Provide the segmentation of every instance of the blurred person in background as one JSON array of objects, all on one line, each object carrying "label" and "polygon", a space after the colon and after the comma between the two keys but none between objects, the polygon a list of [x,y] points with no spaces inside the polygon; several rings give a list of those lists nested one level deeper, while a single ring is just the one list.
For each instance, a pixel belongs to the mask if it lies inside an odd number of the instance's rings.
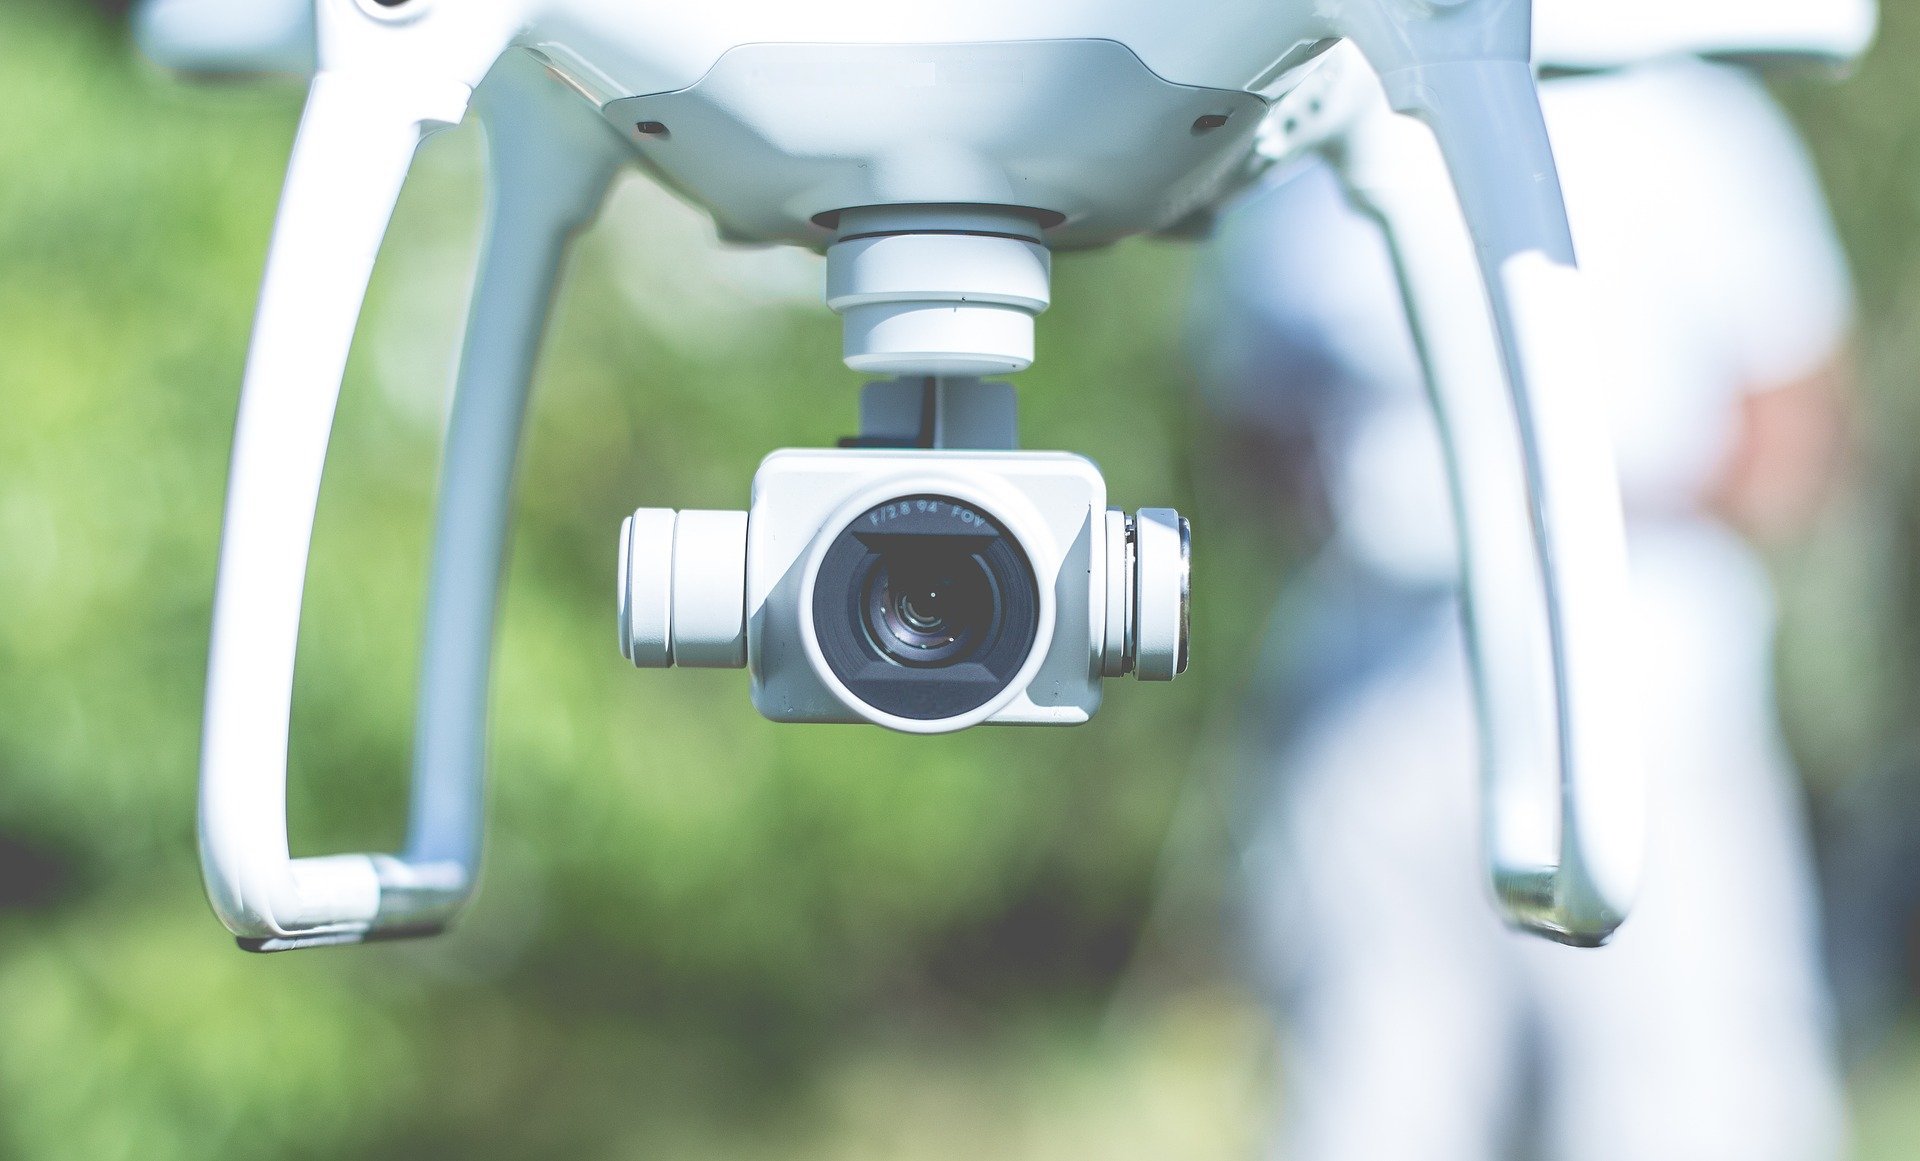
[{"label": "blurred person in background", "polygon": [[1481,884],[1472,691],[1458,627],[1452,525],[1441,458],[1387,248],[1376,225],[1346,204],[1331,173],[1316,163],[1287,175],[1227,219],[1204,267],[1192,338],[1213,411],[1249,446],[1247,488],[1282,492],[1322,535],[1316,558],[1281,598],[1245,727],[1244,863],[1252,959],[1281,1021],[1282,1124],[1276,1152],[1296,1160],[1480,1161],[1520,1153],[1586,1161],[1809,1161],[1839,1156],[1845,1137],[1801,793],[1777,724],[1771,681],[1774,607],[1756,547],[1793,537],[1815,514],[1842,447],[1853,302],[1848,275],[1814,175],[1790,126],[1755,79],[1730,68],[1686,60],[1545,83],[1544,99],[1581,261],[1595,286],[1633,565],[1635,651],[1650,780],[1650,849],[1641,901],[1612,944],[1599,950],[1565,949],[1503,928]]}]

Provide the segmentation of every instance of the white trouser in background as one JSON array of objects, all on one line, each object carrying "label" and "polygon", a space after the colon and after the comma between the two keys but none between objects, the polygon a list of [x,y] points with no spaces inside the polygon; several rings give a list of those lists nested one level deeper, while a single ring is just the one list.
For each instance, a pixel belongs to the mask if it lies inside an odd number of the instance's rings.
[{"label": "white trouser in background", "polygon": [[1679,522],[1632,530],[1633,566],[1651,803],[1649,862],[1640,903],[1612,944],[1596,951],[1564,948],[1505,930],[1484,893],[1469,687],[1452,609],[1436,601],[1425,632],[1307,714],[1262,761],[1256,822],[1244,850],[1253,959],[1279,1010],[1282,1033],[1279,1156],[1294,1161],[1488,1161],[1512,1155],[1516,1124],[1538,1129],[1520,1152],[1570,1161],[1827,1161],[1843,1152],[1843,1118],[1818,952],[1815,895],[1799,790],[1778,733],[1770,683],[1773,609],[1761,568],[1732,534],[1707,523]]}]

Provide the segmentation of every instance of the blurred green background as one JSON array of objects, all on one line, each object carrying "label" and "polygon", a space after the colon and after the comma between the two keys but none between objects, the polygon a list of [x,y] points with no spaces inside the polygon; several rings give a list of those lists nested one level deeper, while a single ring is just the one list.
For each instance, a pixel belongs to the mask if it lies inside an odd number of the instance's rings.
[{"label": "blurred green background", "polygon": [[[839,323],[819,305],[817,258],[717,248],[703,219],[636,177],[624,183],[574,261],[549,343],[528,441],[495,682],[489,862],[478,903],[450,937],[422,943],[255,958],[237,952],[203,902],[193,846],[195,763],[210,593],[231,423],[255,291],[301,93],[289,85],[183,87],[133,57],[119,13],[71,1],[0,2],[0,553],[0,1157],[1167,1158],[1248,1156],[1278,1083],[1258,1005],[1234,980],[1217,783],[1222,735],[1290,546],[1268,511],[1210,468],[1178,341],[1191,253],[1175,243],[1140,242],[1060,261],[1039,363],[1021,378],[1023,441],[1084,452],[1104,465],[1116,504],[1179,504],[1200,529],[1194,671],[1170,688],[1111,682],[1105,711],[1087,728],[910,739],[854,727],[776,728],[755,715],[741,673],[632,671],[613,642],[612,555],[619,518],[635,506],[740,507],[758,458],[778,446],[826,444],[853,429],[857,379],[838,363]],[[302,641],[292,759],[295,852],[388,848],[399,841],[436,449],[478,218],[479,144],[470,128],[437,137],[423,154],[375,283],[329,463]],[[1784,678],[1795,741],[1841,837],[1861,792],[1912,783],[1920,516],[1920,392],[1920,15],[1894,7],[1875,55],[1844,85],[1800,77],[1782,88],[1820,158],[1858,271],[1865,309],[1864,482],[1813,545],[1780,562],[1790,608]],[[1905,1158],[1920,1149],[1920,1037],[1891,1024],[1856,1065],[1862,1155]]]}]

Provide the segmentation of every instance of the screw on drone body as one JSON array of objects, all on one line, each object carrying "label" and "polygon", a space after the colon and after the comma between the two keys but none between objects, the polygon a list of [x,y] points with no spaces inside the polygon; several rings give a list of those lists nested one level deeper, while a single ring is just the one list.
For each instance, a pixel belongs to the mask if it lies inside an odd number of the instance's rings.
[{"label": "screw on drone body", "polygon": [[1195,136],[1225,126],[1229,119],[1229,114],[1210,113],[1199,116],[1192,124],[1191,131]]}]

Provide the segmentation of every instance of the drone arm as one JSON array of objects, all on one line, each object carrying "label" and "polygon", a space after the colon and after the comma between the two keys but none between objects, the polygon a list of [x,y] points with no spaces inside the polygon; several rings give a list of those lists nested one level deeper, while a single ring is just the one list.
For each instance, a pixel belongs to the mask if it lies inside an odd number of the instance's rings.
[{"label": "drone arm", "polygon": [[593,218],[625,153],[624,145],[592,112],[549,78],[532,58],[508,57],[479,93],[491,160],[489,220],[462,354],[443,464],[426,616],[407,861],[423,865],[452,864],[471,870],[477,865],[481,839],[488,680],[521,427],[555,285],[571,239]]},{"label": "drone arm", "polygon": [[1552,656],[1533,545],[1519,428],[1475,259],[1445,167],[1430,130],[1412,118],[1395,116],[1383,104],[1352,127],[1331,151],[1352,197],[1385,227],[1446,456],[1459,548],[1466,644],[1475,686],[1488,850],[1499,853],[1501,866],[1551,866],[1557,862],[1558,826]]},{"label": "drone arm", "polygon": [[366,285],[391,212],[418,144],[433,127],[459,120],[467,93],[402,88],[373,76],[320,74],[312,84],[277,217],[238,413],[214,611],[202,756],[201,845],[209,895],[224,922],[243,938],[336,937],[370,927],[378,916],[389,861],[363,855],[291,859],[286,840],[285,762],[289,704],[308,547],[333,412]]},{"label": "drone arm", "polygon": [[237,424],[210,663],[201,799],[201,844],[209,894],[219,915],[246,947],[275,950],[436,928],[466,899],[477,867],[487,670],[514,459],[527,384],[566,242],[598,205],[615,165],[617,140],[596,122],[587,141],[577,121],[544,122],[546,92],[559,90],[530,59],[509,58],[498,70],[503,95],[489,112],[492,207],[449,434],[424,654],[412,830],[406,854],[290,858],[286,836],[286,738],[302,588],[329,428],[367,279],[413,152],[425,133],[460,116],[446,103],[397,119],[393,97],[359,77],[316,77],[283,197]]},{"label": "drone arm", "polygon": [[[1418,115],[1432,128],[1475,245],[1508,388],[1529,506],[1554,680],[1557,762],[1535,763],[1492,754],[1487,846],[1496,891],[1512,921],[1571,944],[1602,943],[1623,918],[1637,884],[1643,833],[1643,802],[1625,670],[1627,576],[1625,538],[1591,325],[1531,70],[1524,61],[1459,61],[1413,68],[1383,78],[1395,108]],[[1506,652],[1526,653],[1524,643],[1497,645],[1490,621],[1511,611],[1485,602],[1494,595],[1483,588],[1475,616],[1491,669]],[[1517,671],[1483,675],[1493,696],[1517,678]],[[1477,547],[1500,556],[1502,539],[1491,533]],[[1481,570],[1505,565],[1469,560]]]}]

